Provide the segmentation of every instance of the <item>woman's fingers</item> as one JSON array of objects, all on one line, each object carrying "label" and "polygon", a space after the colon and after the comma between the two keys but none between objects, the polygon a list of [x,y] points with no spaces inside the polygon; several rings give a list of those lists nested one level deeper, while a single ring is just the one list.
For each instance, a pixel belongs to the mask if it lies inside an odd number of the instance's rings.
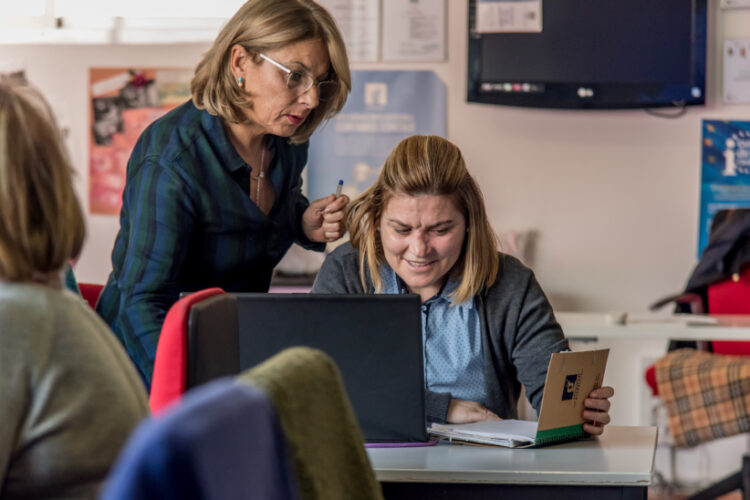
[{"label": "woman's fingers", "polygon": [[610,408],[611,404],[609,400],[605,399],[599,399],[587,398],[584,402],[584,407],[588,409],[597,410],[604,412],[608,412]]},{"label": "woman's fingers", "polygon": [[449,407],[448,420],[449,423],[468,423],[486,420],[501,420],[501,418],[493,412],[477,402],[462,400],[452,399]]},{"label": "woman's fingers", "polygon": [[595,425],[588,423],[584,423],[583,426],[583,430],[587,433],[591,435],[600,435],[604,432],[604,427],[601,425]]}]

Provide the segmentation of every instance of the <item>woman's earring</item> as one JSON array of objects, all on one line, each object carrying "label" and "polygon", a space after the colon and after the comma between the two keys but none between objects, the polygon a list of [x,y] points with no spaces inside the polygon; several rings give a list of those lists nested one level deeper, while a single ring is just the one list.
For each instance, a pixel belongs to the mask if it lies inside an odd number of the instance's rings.
[{"label": "woman's earring", "polygon": [[243,88],[244,78],[241,76],[239,76],[237,82],[239,87],[242,88]]}]

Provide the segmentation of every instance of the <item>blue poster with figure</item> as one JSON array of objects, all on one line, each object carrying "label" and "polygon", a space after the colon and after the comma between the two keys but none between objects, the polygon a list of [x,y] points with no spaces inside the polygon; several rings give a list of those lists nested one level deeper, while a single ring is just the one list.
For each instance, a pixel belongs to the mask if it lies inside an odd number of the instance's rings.
[{"label": "blue poster with figure", "polygon": [[402,139],[415,134],[430,134],[446,136],[446,87],[433,71],[352,71],[352,91],[342,111],[331,120],[320,127],[311,138],[307,171],[307,196],[311,201],[334,193],[340,179],[344,181],[342,192],[353,198],[369,187],[377,177],[388,154]]},{"label": "blue poster with figure", "polygon": [[719,210],[735,208],[750,208],[750,121],[733,121],[703,120],[702,134],[702,156],[701,160],[702,170],[698,250],[699,257],[707,243],[712,219]]}]

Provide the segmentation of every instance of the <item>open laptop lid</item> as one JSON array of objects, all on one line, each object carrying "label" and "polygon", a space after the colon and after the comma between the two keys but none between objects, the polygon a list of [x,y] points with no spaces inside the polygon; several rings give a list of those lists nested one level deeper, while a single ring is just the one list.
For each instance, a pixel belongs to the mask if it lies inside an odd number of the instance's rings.
[{"label": "open laptop lid", "polygon": [[240,369],[250,368],[288,347],[300,345],[316,348],[326,352],[338,365],[349,398],[366,440],[370,442],[426,441],[424,397],[424,382],[420,301],[418,295],[403,295],[267,294],[237,293],[239,328]]}]

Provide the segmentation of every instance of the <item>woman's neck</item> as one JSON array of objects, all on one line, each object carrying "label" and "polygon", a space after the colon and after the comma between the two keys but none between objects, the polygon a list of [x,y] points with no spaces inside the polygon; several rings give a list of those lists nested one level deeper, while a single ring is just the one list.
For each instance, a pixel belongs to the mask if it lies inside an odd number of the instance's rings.
[{"label": "woman's neck", "polygon": [[226,126],[227,134],[231,143],[243,159],[251,165],[258,161],[264,146],[264,139],[266,134],[262,129],[243,123],[228,123]]},{"label": "woman's neck", "polygon": [[435,285],[419,288],[412,288],[407,285],[407,290],[411,293],[419,295],[422,303],[427,301],[438,294],[443,286],[441,285]]},{"label": "woman's neck", "polygon": [[34,272],[31,276],[29,282],[49,287],[58,290],[63,290],[63,280],[61,271],[54,271],[48,273],[38,272]]}]

